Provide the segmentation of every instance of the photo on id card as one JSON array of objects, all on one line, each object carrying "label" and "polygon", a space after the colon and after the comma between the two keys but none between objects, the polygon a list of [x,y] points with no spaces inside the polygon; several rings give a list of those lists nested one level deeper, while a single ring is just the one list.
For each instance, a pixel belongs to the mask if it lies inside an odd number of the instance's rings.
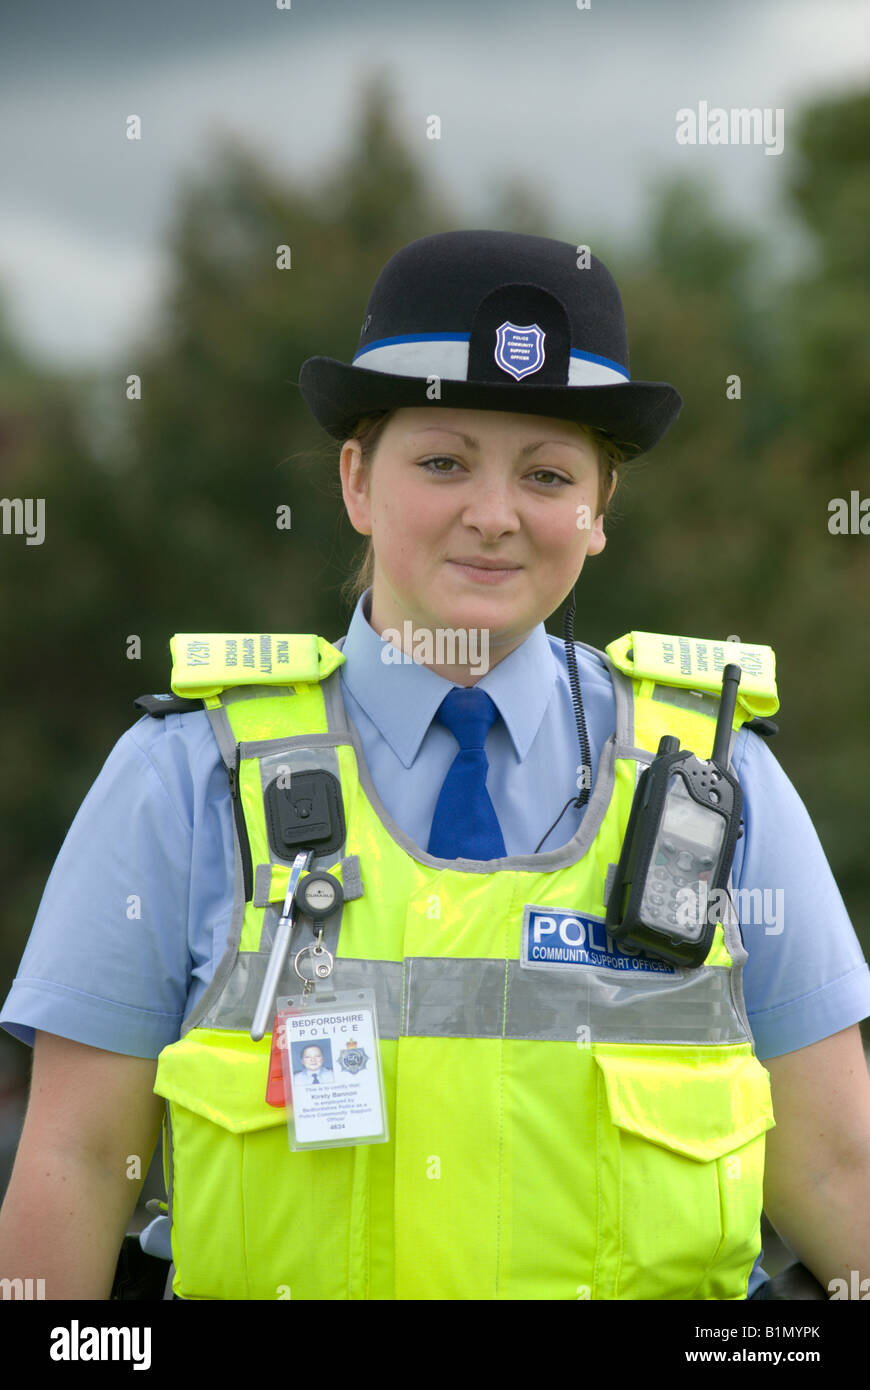
[{"label": "photo on id card", "polygon": [[343,991],[327,997],[315,996],[317,1003],[301,996],[281,997],[277,1002],[281,1052],[290,1148],[295,1150],[386,1142],[388,1138],[374,996],[371,990]]}]

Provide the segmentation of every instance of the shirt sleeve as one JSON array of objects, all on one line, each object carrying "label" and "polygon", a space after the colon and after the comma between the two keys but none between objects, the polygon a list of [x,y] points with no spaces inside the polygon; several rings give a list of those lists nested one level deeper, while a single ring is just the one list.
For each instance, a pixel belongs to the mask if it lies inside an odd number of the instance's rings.
[{"label": "shirt sleeve", "polygon": [[216,745],[205,713],[197,711],[160,720],[145,716],[119,739],[77,812],[50,874],[15,980],[0,1014],[0,1026],[31,1046],[35,1028],[126,1055],[156,1058],[164,1046],[177,1039],[186,1009],[192,969],[189,935],[192,839],[199,792],[190,760],[198,742],[215,763]]},{"label": "shirt sleeve", "polygon": [[762,1060],[802,1048],[855,1024],[870,1014],[870,972],[814,826],[799,795],[761,737],[743,729],[736,740],[733,763],[744,795],[744,837],[738,841],[733,870],[737,911],[748,956],[743,975],[745,1003],[758,1057]]}]

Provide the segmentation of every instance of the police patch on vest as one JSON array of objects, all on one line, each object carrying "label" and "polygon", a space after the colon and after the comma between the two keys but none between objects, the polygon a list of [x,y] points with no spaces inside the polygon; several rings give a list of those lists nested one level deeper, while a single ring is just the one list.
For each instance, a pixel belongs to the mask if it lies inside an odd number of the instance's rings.
[{"label": "police patch on vest", "polygon": [[582,967],[604,968],[625,975],[644,973],[676,975],[677,967],[640,951],[620,947],[605,929],[604,919],[575,913],[570,910],[525,904],[523,919],[521,965],[526,968],[555,969]]},{"label": "police patch on vest", "polygon": [[539,370],[544,362],[544,345],[545,333],[538,325],[518,326],[506,321],[496,329],[496,346],[494,356],[497,365],[518,380]]}]

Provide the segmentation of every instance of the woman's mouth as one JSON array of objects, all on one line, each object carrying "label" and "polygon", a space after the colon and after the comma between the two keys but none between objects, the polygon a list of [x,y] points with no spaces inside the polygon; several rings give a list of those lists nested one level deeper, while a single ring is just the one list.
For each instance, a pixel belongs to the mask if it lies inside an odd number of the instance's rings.
[{"label": "woman's mouth", "polygon": [[506,561],[464,558],[446,561],[471,580],[488,585],[503,583],[520,572],[521,567]]}]

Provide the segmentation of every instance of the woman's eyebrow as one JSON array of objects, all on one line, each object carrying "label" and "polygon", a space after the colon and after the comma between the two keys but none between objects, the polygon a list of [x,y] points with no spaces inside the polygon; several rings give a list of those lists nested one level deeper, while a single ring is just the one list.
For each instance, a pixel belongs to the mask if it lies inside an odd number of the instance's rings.
[{"label": "woman's eyebrow", "polygon": [[[439,426],[432,426],[413,432],[410,437],[414,438],[422,434],[432,433],[443,434],[450,434],[463,440],[467,447],[474,449],[480,448],[478,440],[471,436]],[[582,441],[578,440],[576,444],[572,441],[557,439],[544,439],[525,445],[519,452],[519,457],[524,457],[547,444],[563,444],[567,447],[581,449]]]}]

